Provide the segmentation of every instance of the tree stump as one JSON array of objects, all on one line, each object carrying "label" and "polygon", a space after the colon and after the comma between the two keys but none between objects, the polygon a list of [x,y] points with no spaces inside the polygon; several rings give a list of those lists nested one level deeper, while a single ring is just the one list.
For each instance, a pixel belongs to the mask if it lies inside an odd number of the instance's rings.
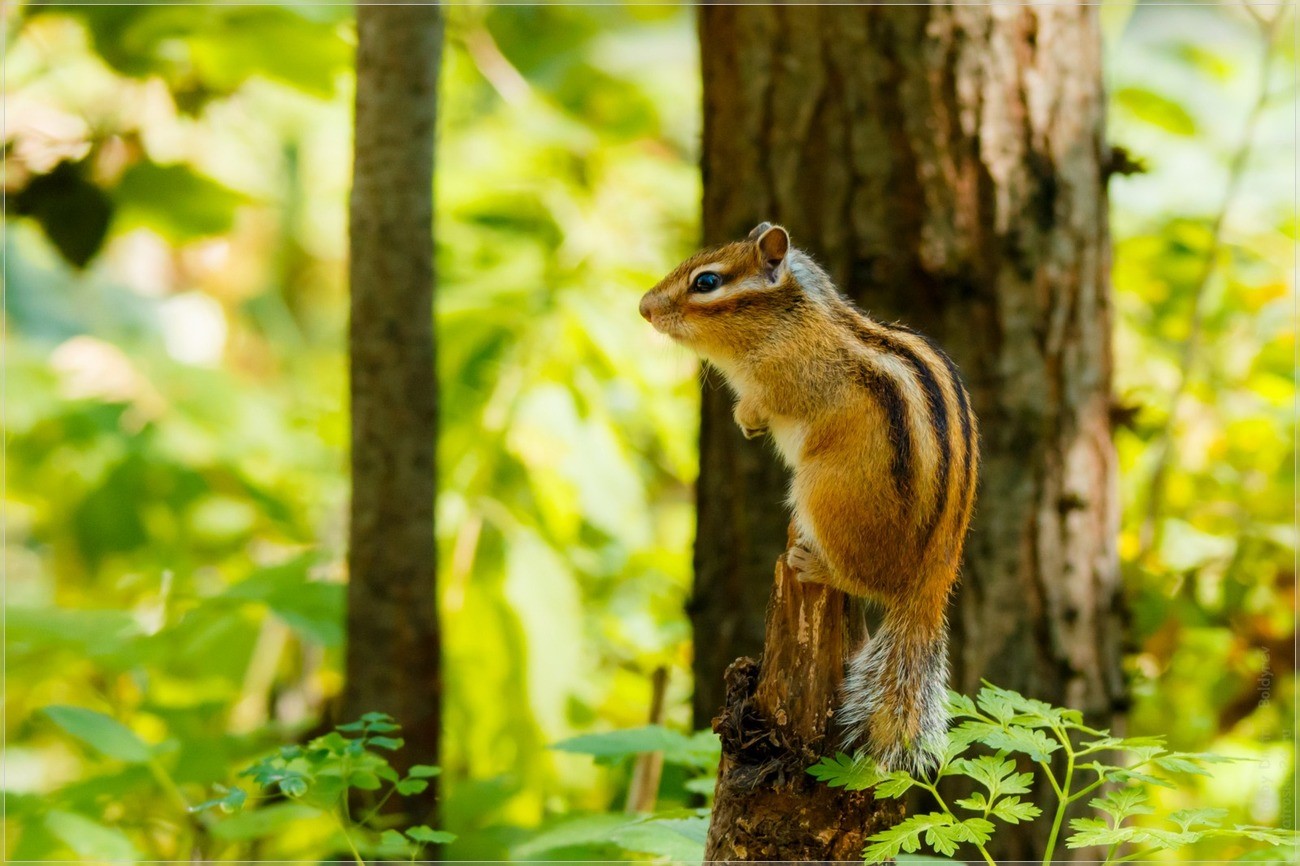
[{"label": "tree stump", "polygon": [[846,656],[866,634],[846,595],[824,586],[801,583],[782,557],[777,562],[775,580],[767,609],[762,663],[742,656],[725,671],[725,706],[712,723],[722,742],[722,758],[706,848],[706,861],[812,861],[861,860],[867,837],[898,822],[904,816],[901,804],[891,800],[877,801],[870,792],[854,792],[830,787],[814,779],[806,770],[823,756],[836,752],[832,721]]}]

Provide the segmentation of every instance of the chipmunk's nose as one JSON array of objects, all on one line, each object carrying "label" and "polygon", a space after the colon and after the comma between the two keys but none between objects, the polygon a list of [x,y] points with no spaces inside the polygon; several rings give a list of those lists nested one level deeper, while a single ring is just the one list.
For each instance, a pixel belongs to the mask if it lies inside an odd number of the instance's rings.
[{"label": "chipmunk's nose", "polygon": [[639,310],[642,317],[647,321],[653,323],[654,304],[652,302],[651,294],[647,293],[640,301]]}]

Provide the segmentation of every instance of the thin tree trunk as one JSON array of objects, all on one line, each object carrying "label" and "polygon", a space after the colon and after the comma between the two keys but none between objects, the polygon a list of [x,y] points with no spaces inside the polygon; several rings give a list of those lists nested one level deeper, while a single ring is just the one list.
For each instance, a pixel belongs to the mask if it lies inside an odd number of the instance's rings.
[{"label": "thin tree trunk", "polygon": [[[955,357],[968,380],[983,433],[983,462],[975,523],[952,616],[954,687],[970,693],[982,677],[1036,697],[1080,708],[1094,724],[1116,725],[1126,701],[1120,662],[1124,626],[1116,548],[1115,460],[1109,431],[1110,357],[1106,175],[1097,7],[1055,3],[1040,6],[704,7],[700,11],[704,102],[704,234],[709,243],[738,238],[762,218],[785,224],[797,245],[815,254],[845,291],[878,318],[902,321],[929,334]],[[716,710],[723,657],[751,647],[758,620],[753,608],[768,584],[764,559],[779,545],[785,477],[768,454],[742,443],[731,421],[729,397],[705,385],[695,599],[697,722]],[[1041,829],[1024,825],[999,831],[996,853],[1007,860],[1041,858]]]},{"label": "thin tree trunk", "polygon": [[[433,323],[432,195],[437,72],[441,45],[442,16],[436,6],[362,6],[357,9],[357,74],[354,175],[351,202],[351,331],[352,490],[349,557],[348,636],[344,714],[352,719],[367,711],[389,712],[401,723],[407,746],[397,755],[401,764],[438,763],[441,697],[439,630],[435,590],[434,504],[437,409]],[[437,790],[433,788],[402,803],[408,818],[421,822],[432,819]]]}]

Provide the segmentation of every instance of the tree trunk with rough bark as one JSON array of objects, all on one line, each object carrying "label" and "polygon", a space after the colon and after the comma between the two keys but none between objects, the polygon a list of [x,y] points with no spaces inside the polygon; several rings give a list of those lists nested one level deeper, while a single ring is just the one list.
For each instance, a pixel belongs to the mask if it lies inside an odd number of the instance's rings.
[{"label": "tree trunk with rough bark", "polygon": [[[827,268],[842,289],[878,319],[903,321],[935,338],[962,366],[980,419],[983,455],[976,515],[951,618],[953,687],[970,694],[984,678],[1028,695],[1082,709],[1093,725],[1117,726],[1127,699],[1120,660],[1125,623],[1116,550],[1115,462],[1109,423],[1111,367],[1106,184],[1110,151],[1104,146],[1098,10],[1078,3],[1031,6],[701,7],[700,24],[704,86],[704,233],[707,244],[739,238],[763,218],[778,222]],[[768,579],[765,563],[781,546],[786,476],[763,444],[744,442],[732,421],[730,396],[710,382],[704,390],[695,602],[697,724],[717,711],[724,658],[753,650]],[[1023,825],[998,831],[996,853],[1007,860],[1040,858],[1045,831]]]},{"label": "tree trunk with rough bark", "polygon": [[[432,195],[437,72],[442,38],[441,12],[437,7],[361,6],[357,10],[357,72],[354,172],[350,214],[352,479],[349,550],[348,639],[343,714],[350,720],[368,711],[388,712],[401,723],[406,745],[397,755],[397,764],[438,763],[441,713],[440,636],[436,607],[434,517],[437,392],[434,349]],[[437,793],[433,785],[423,794],[403,800],[402,808],[413,824],[432,820]]]}]

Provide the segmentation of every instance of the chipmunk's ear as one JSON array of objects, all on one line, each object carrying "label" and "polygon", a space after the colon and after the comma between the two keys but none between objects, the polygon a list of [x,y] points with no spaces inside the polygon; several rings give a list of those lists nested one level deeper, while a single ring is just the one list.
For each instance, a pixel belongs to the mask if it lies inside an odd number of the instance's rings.
[{"label": "chipmunk's ear", "polygon": [[757,225],[748,235],[746,239],[749,241],[756,241],[765,232],[773,226],[770,222],[764,221]]},{"label": "chipmunk's ear", "polygon": [[757,236],[756,243],[761,263],[770,282],[778,282],[787,266],[786,259],[790,246],[789,236],[785,229],[779,226],[774,226],[764,223],[759,228],[767,227]]}]

